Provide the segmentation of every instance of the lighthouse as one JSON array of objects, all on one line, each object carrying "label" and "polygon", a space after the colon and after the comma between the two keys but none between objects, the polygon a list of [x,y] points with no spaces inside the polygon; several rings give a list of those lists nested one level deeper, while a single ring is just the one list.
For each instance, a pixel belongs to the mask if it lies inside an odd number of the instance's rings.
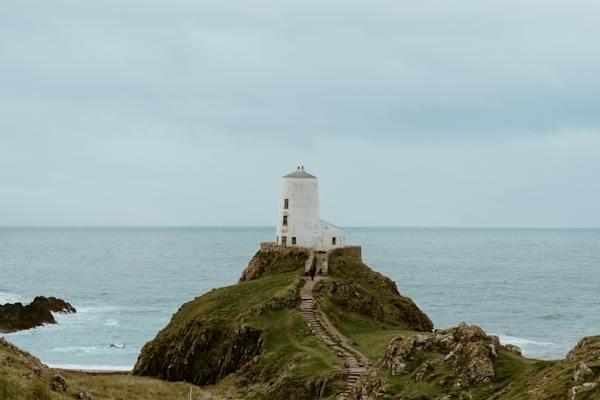
[{"label": "lighthouse", "polygon": [[320,215],[318,181],[316,177],[305,171],[303,166],[299,166],[296,170],[282,178],[282,195],[279,210],[279,217],[277,227],[276,243],[283,246],[296,246],[308,248],[320,252],[345,246],[345,238],[343,230],[327,222],[321,220]]}]

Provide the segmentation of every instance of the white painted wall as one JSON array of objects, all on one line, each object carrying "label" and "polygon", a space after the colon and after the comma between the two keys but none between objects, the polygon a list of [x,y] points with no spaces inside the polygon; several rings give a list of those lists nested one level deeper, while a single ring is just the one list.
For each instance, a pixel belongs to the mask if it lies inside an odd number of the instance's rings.
[{"label": "white painted wall", "polygon": [[[320,251],[325,251],[345,245],[345,238],[343,230],[320,219],[319,194],[317,178],[309,175],[301,169],[296,171],[296,175],[305,177],[283,177],[282,195],[279,207],[279,217],[277,227],[277,244],[283,244],[282,238],[287,237],[287,246],[293,246],[292,237],[296,238],[296,246],[308,247]],[[284,209],[285,199],[288,199],[288,209]],[[283,224],[285,215],[287,218],[287,226]],[[336,237],[336,244],[331,240]]]}]

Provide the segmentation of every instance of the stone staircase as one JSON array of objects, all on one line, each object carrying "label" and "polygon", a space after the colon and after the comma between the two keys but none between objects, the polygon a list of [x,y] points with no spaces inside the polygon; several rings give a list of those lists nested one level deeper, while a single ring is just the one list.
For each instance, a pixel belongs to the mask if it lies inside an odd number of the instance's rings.
[{"label": "stone staircase", "polygon": [[366,374],[366,367],[368,362],[365,356],[361,354],[349,344],[348,340],[338,332],[318,309],[318,305],[315,301],[313,295],[313,289],[317,282],[324,278],[321,276],[316,276],[314,281],[307,278],[300,292],[301,296],[300,312],[316,337],[337,352],[338,356],[344,360],[347,386],[343,392],[339,393],[336,399],[343,400],[347,399],[353,388],[362,375]]}]

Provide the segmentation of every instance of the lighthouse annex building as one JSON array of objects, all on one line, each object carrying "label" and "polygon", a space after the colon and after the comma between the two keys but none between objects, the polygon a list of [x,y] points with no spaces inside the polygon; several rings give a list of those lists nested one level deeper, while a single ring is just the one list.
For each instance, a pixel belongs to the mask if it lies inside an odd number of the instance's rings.
[{"label": "lighthouse annex building", "polygon": [[277,229],[276,243],[283,246],[297,246],[309,248],[321,252],[345,246],[345,238],[343,230],[321,219],[320,214],[318,181],[316,177],[306,172],[303,166],[282,178],[282,192]]}]

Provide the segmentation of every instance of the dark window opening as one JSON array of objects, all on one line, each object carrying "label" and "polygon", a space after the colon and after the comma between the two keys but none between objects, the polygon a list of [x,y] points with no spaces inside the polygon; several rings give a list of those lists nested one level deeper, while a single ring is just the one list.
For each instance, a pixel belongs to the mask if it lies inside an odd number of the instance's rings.
[{"label": "dark window opening", "polygon": [[288,245],[287,244],[287,236],[282,236],[282,240],[281,244],[284,246]]},{"label": "dark window opening", "polygon": [[292,237],[292,244],[296,244],[296,237]]},{"label": "dark window opening", "polygon": [[336,245],[336,237],[333,237],[332,240],[332,245]]},{"label": "dark window opening", "polygon": [[284,202],[284,209],[288,209],[289,207],[289,199],[285,199]]},{"label": "dark window opening", "polygon": [[288,225],[288,217],[289,216],[285,215],[283,217],[283,225],[286,226]]}]

